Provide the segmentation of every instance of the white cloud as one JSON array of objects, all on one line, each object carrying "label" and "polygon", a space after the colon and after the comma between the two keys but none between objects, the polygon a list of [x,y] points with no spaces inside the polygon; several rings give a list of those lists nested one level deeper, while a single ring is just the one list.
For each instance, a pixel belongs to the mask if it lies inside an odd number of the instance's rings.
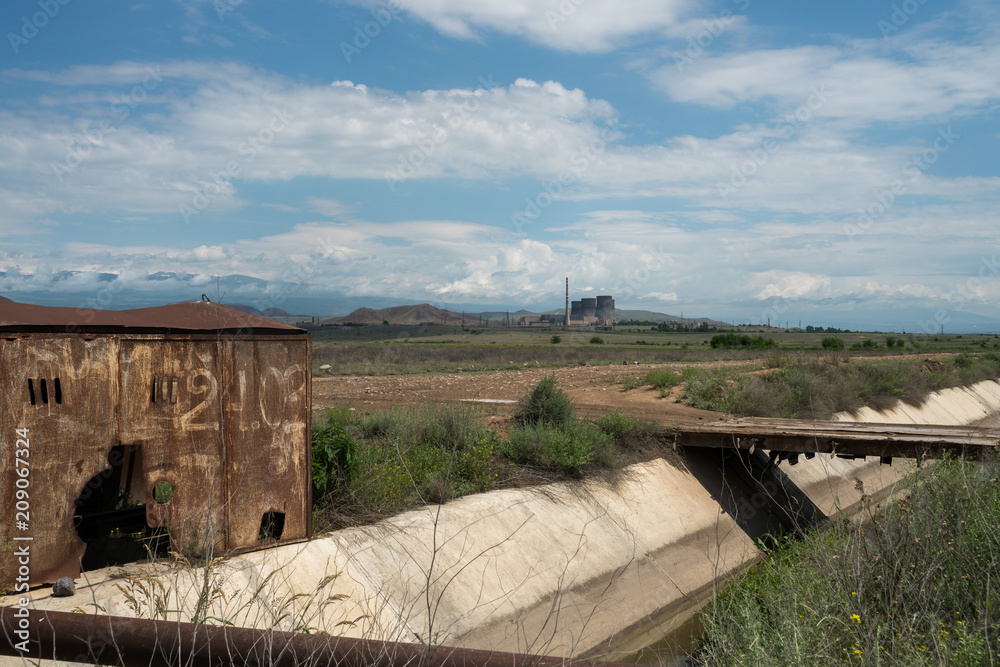
[{"label": "white cloud", "polygon": [[459,0],[397,0],[406,12],[427,22],[444,34],[459,39],[478,39],[483,31],[493,31],[516,36],[552,49],[580,53],[609,51],[639,37],[656,35],[672,31],[694,3],[687,0],[620,0],[613,2],[574,0],[478,0],[474,2]]},{"label": "white cloud", "polygon": [[791,273],[775,271],[769,271],[758,275],[758,279],[764,279],[771,281],[754,297],[763,300],[775,297],[785,299],[798,299],[803,298],[820,299],[830,297],[830,278],[803,273]]},{"label": "white cloud", "polygon": [[645,294],[644,298],[666,303],[673,303],[679,301],[679,297],[677,293],[673,292],[653,292]]},{"label": "white cloud", "polygon": [[795,112],[817,88],[828,92],[829,100],[815,110],[815,117],[847,120],[856,125],[880,121],[898,123],[919,122],[967,114],[991,105],[1000,93],[1000,71],[981,64],[1000,60],[1000,42],[988,36],[977,42],[953,43],[923,33],[905,40],[855,39],[832,45],[814,45],[786,48],[762,48],[728,53],[706,54],[679,68],[673,62],[648,70],[650,80],[677,101],[727,109],[745,103],[769,102],[781,113]]},{"label": "white cloud", "polygon": [[[539,180],[538,191],[562,179],[560,198],[677,197],[691,200],[710,224],[724,223],[727,208],[815,213],[841,212],[869,204],[874,191],[900,177],[906,158],[934,144],[935,131],[898,145],[872,146],[833,124],[815,121],[794,132],[773,124],[746,125],[716,137],[675,136],[658,143],[628,144],[617,124],[617,111],[608,103],[561,84],[519,79],[512,84],[396,94],[345,81],[323,86],[303,84],[234,64],[175,62],[161,65],[163,81],[122,120],[112,103],[77,105],[73,81],[102,82],[108,91],[129,91],[151,66],[128,62],[104,68],[82,66],[55,73],[6,72],[8,77],[43,80],[56,87],[45,113],[0,112],[0,171],[12,217],[117,211],[140,213],[218,210],[243,206],[243,192],[249,183],[283,181],[303,176],[337,179],[359,178],[385,182],[389,195],[406,182],[424,179],[505,179],[527,176]],[[908,195],[934,195],[959,199],[996,191],[997,178],[923,178],[908,187]],[[310,208],[335,219],[350,214],[350,204],[317,197],[306,200]],[[780,95],[792,90],[779,78],[758,75],[760,88]],[[728,189],[738,176],[747,183]]]},{"label": "white cloud", "polygon": [[[355,220],[349,225],[326,222],[304,223],[278,234],[238,239],[226,244],[168,247],[70,243],[34,253],[1,254],[0,292],[15,298],[18,292],[42,289],[52,294],[87,291],[102,293],[98,273],[116,273],[115,293],[197,294],[218,289],[226,301],[281,303],[281,299],[335,294],[413,302],[503,303],[552,308],[561,304],[564,277],[569,275],[572,294],[612,294],[619,308],[650,308],[678,314],[762,322],[769,316],[794,319],[833,308],[851,309],[862,303],[887,312],[906,306],[950,307],[961,294],[966,311],[987,313],[1000,295],[1000,279],[971,284],[984,260],[982,238],[994,229],[990,207],[935,208],[916,217],[889,216],[862,236],[849,240],[836,220],[805,226],[778,221],[749,226],[739,221],[704,232],[698,219],[641,210],[596,210],[561,228],[564,234],[547,240],[518,238],[497,228],[458,220],[413,220],[387,224]],[[251,279],[218,286],[216,276],[245,275]],[[179,276],[151,282],[146,278],[156,271],[171,271]],[[941,217],[953,221],[954,226],[941,226]]]},{"label": "white cloud", "polygon": [[342,218],[349,215],[357,209],[357,205],[346,204],[335,199],[315,197],[309,197],[306,201],[311,210],[324,216],[332,218]]}]

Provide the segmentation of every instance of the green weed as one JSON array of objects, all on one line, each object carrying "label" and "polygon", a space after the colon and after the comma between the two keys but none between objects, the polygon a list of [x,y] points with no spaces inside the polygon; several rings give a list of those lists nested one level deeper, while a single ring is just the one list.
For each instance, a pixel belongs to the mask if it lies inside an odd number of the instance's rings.
[{"label": "green weed", "polygon": [[504,456],[517,463],[534,465],[569,472],[576,472],[593,461],[612,467],[617,460],[610,437],[599,429],[581,422],[574,421],[558,427],[542,422],[526,423],[512,429],[507,440],[501,448]]},{"label": "green weed", "polygon": [[1000,608],[997,583],[1000,572],[1000,465],[947,459],[907,482],[909,495],[872,512],[863,523],[839,522],[768,553],[769,559],[749,570],[716,599],[702,620],[704,632],[697,658],[705,665],[782,664],[976,665],[995,664],[1000,657],[1000,645],[995,640],[1000,629]]}]

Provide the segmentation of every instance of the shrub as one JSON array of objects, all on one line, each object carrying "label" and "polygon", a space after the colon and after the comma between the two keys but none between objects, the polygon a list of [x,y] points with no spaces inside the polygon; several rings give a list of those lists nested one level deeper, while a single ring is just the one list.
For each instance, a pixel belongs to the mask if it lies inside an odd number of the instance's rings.
[{"label": "shrub", "polygon": [[512,429],[507,440],[502,446],[501,451],[508,458],[518,463],[537,465],[567,472],[575,472],[595,460],[605,465],[614,465],[616,459],[610,437],[597,428],[578,422],[570,422],[560,428],[543,422],[522,424]]},{"label": "shrub", "polygon": [[554,344],[558,344],[562,341],[561,336],[557,335],[553,335],[550,339],[551,343]]},{"label": "shrub", "polygon": [[312,430],[312,469],[313,499],[319,500],[339,486],[349,483],[357,465],[357,444],[340,423],[329,422]]},{"label": "shrub", "polygon": [[604,342],[602,338],[597,336],[593,336],[590,340],[590,344],[604,344]]},{"label": "shrub", "polygon": [[620,377],[619,381],[623,386],[624,390],[627,391],[634,389],[643,385],[645,379],[635,376],[629,375]]},{"label": "shrub", "polygon": [[740,375],[740,370],[727,367],[705,368],[688,367],[684,369],[682,377],[685,383],[684,396],[692,406],[699,408],[718,411],[727,411],[727,406],[725,401],[727,387],[736,382],[736,378]]},{"label": "shrub", "polygon": [[440,406],[427,404],[413,407],[395,406],[386,412],[353,417],[346,423],[338,423],[337,416],[348,417],[350,412],[336,411],[331,414],[332,421],[313,429],[314,500],[321,513],[317,519],[326,529],[349,525],[372,513],[392,512],[418,503],[439,502],[470,493],[490,490],[496,475],[494,454],[498,439],[495,432],[482,424],[478,410],[471,406]]},{"label": "shrub", "polygon": [[778,342],[771,338],[765,338],[761,336],[750,336],[743,334],[728,333],[726,334],[719,334],[711,338],[710,344],[713,349],[770,349],[778,346]]},{"label": "shrub", "polygon": [[652,431],[652,427],[649,423],[627,416],[620,410],[610,410],[595,421],[597,428],[617,442],[633,436],[643,436]]},{"label": "shrub", "polygon": [[529,392],[519,400],[519,410],[514,419],[523,424],[536,424],[543,423],[558,426],[564,425],[572,419],[573,413],[573,406],[568,396],[558,387],[554,376],[546,376]]},{"label": "shrub", "polygon": [[661,390],[668,390],[681,383],[682,379],[681,376],[668,369],[657,369],[648,372],[645,377],[645,383],[651,385],[653,388]]},{"label": "shrub", "polygon": [[836,351],[845,349],[845,343],[842,338],[834,336],[830,336],[822,338],[821,344],[824,349]]}]

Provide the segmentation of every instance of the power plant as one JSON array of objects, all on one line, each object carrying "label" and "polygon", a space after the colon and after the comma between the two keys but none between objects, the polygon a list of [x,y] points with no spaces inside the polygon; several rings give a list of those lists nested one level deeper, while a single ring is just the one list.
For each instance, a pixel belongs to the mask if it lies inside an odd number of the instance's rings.
[{"label": "power plant", "polygon": [[612,296],[607,295],[594,298],[584,298],[578,301],[572,301],[569,316],[569,325],[610,325],[614,323],[615,317],[615,303]]},{"label": "power plant", "polygon": [[519,324],[523,326],[540,325],[551,326],[555,325],[572,326],[612,326],[615,322],[615,304],[613,296],[607,295],[586,298],[576,301],[570,301],[569,290],[569,280],[567,276],[566,280],[565,297],[566,308],[563,314],[543,314],[539,316],[527,316],[521,318]]}]

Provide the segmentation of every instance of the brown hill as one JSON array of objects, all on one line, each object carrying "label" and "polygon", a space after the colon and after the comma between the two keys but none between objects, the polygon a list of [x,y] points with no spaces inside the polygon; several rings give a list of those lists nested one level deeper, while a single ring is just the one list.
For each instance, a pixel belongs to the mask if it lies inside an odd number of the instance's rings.
[{"label": "brown hill", "polygon": [[[368,308],[360,308],[345,316],[323,319],[323,323],[336,324],[354,324],[381,325],[385,321],[392,325],[434,324],[461,325],[463,318],[462,314],[438,308],[425,303],[423,304],[399,306],[375,310]],[[466,324],[473,324],[476,320],[471,316],[465,316]]]}]

